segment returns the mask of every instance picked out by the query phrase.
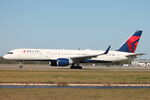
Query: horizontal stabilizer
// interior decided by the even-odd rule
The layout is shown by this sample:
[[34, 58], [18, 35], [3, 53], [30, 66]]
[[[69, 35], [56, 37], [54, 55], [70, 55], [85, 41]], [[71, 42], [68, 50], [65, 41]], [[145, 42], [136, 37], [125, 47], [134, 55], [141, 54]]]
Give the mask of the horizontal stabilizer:
[[135, 58], [139, 57], [143, 55], [145, 55], [145, 53], [133, 53], [135, 54], [130, 54], [125, 57], [131, 58]]

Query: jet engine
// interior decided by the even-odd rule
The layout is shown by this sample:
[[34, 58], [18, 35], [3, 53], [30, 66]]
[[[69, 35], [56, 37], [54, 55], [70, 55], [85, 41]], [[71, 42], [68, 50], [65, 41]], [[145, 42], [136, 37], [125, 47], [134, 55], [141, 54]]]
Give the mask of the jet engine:
[[74, 62], [70, 59], [66, 58], [58, 58], [57, 60], [53, 61], [51, 61], [51, 66], [67, 66], [73, 63]]

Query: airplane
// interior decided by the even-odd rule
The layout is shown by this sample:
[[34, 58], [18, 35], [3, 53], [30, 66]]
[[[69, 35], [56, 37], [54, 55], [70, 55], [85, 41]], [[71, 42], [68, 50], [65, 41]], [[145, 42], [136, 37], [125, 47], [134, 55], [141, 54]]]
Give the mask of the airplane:
[[103, 62], [111, 62], [122, 61], [136, 58], [141, 56], [145, 54], [143, 53], [135, 53], [135, 51], [138, 45], [138, 43], [141, 37], [142, 32], [143, 32], [142, 30], [138, 30], [129, 38], [127, 40], [120, 48], [114, 51], [109, 51], [111, 46], [110, 46], [105, 50], [107, 51], [97, 50], [88, 50], [90, 49], [82, 50], [73, 50], [55, 49], [15, 49], [10, 51], [2, 57], [5, 59], [10, 60], [15, 60], [20, 61], [20, 65], [22, 62], [23, 61], [50, 61], [52, 67], [53, 66], [66, 66], [71, 65], [70, 68], [71, 69], [82, 69], [82, 66], [80, 66], [80, 62], [90, 63]]

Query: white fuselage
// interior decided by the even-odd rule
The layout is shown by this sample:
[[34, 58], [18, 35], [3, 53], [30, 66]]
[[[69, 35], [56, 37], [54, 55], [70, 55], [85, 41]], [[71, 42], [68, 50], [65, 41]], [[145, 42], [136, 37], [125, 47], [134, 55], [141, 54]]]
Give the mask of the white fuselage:
[[[11, 60], [20, 60], [18, 61], [26, 60], [46, 60], [48, 61], [53, 60], [57, 60], [59, 58], [68, 58], [68, 59], [73, 57], [77, 57], [91, 55], [101, 54], [105, 51], [95, 50], [71, 50], [55, 49], [17, 49], [9, 51], [6, 55], [2, 56], [6, 59]], [[129, 58], [125, 57], [130, 54], [131, 54], [131, 53], [115, 51], [109, 51], [109, 53], [105, 55], [101, 55], [94, 58], [91, 58], [91, 60], [104, 61], [119, 61], [126, 60]]]

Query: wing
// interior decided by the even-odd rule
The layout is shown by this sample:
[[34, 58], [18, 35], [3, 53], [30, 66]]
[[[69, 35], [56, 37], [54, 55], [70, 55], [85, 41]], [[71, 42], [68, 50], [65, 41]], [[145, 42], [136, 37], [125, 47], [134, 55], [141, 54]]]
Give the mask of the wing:
[[109, 51], [111, 46], [109, 46], [104, 53], [100, 54], [92, 55], [80, 56], [76, 57], [72, 57], [70, 58], [74, 61], [80, 61], [88, 59], [97, 57], [98, 56], [107, 54]]

